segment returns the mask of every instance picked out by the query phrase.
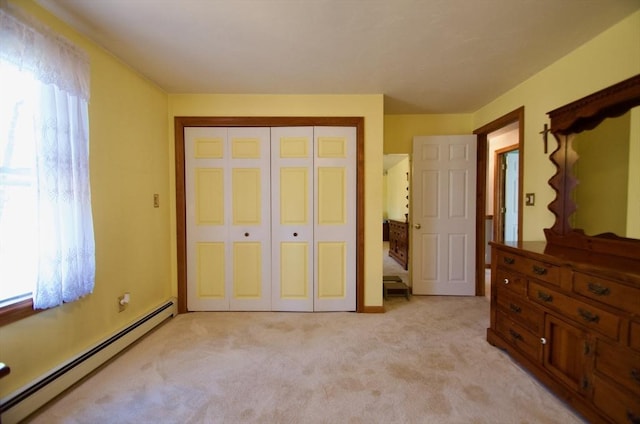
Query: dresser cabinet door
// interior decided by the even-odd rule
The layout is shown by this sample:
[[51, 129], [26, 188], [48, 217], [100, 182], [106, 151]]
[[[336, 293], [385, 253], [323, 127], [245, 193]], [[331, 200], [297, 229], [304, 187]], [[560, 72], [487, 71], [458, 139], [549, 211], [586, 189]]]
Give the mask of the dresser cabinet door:
[[550, 314], [545, 314], [545, 337], [541, 340], [544, 345], [543, 352], [543, 364], [545, 368], [572, 389], [585, 394], [589, 392], [591, 385], [588, 377], [589, 373], [589, 361], [593, 356], [593, 347], [586, 332]]

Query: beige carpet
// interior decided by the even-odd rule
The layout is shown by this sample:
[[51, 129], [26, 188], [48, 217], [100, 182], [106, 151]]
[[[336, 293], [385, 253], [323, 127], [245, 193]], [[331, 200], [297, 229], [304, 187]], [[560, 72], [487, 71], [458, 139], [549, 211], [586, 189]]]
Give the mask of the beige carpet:
[[580, 423], [579, 418], [502, 352], [484, 341], [490, 304], [486, 298], [423, 297], [413, 296], [409, 302], [403, 298], [390, 298], [385, 314], [325, 313], [195, 313], [180, 315], [170, 320], [91, 377], [71, 390], [32, 419], [33, 423], [394, 423]]

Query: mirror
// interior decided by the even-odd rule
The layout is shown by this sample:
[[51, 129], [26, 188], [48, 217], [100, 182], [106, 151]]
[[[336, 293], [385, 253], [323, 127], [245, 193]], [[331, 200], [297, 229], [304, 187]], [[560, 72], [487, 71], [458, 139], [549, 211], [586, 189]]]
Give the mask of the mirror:
[[[640, 131], [638, 113], [634, 108], [640, 105], [640, 74], [549, 112], [552, 133], [558, 142], [557, 149], [550, 155], [550, 159], [557, 167], [556, 173], [548, 182], [556, 192], [556, 199], [547, 206], [556, 218], [553, 228], [544, 229], [548, 245], [578, 249], [597, 253], [640, 260], [640, 238], [634, 228], [638, 225], [638, 194], [640, 179], [637, 168]], [[626, 176], [626, 182], [612, 182], [612, 172]], [[623, 141], [614, 141], [607, 131], [611, 126]], [[619, 192], [614, 200], [606, 198], [615, 191]], [[596, 186], [605, 190], [597, 194]], [[596, 157], [589, 159], [591, 149]], [[593, 210], [596, 204], [600, 209]], [[591, 214], [595, 219], [588, 219]], [[632, 167], [626, 168], [630, 162]]]
[[621, 116], [606, 119], [594, 129], [577, 134], [571, 144], [578, 157], [573, 169], [577, 184], [572, 193], [572, 198], [576, 205], [576, 211], [570, 216], [569, 225], [575, 229], [581, 229], [588, 235], [596, 235], [604, 233], [611, 233], [625, 237], [640, 238], [639, 230], [640, 226], [640, 145], [640, 108], [636, 107]]

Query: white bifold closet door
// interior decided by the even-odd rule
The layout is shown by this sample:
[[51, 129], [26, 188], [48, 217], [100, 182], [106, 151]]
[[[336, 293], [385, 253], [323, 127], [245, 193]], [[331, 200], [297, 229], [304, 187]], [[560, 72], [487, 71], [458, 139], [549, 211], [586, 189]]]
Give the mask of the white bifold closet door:
[[356, 291], [355, 287], [356, 271], [356, 171], [357, 166], [356, 129], [352, 127], [314, 127], [314, 183], [315, 211], [314, 239], [315, 249], [314, 260], [315, 272], [314, 311], [354, 311], [356, 307]]
[[272, 197], [271, 209], [272, 215], [272, 309], [278, 311], [314, 311], [314, 201], [313, 172], [314, 154], [313, 147], [314, 131], [313, 127], [274, 127], [271, 131], [271, 175]]
[[187, 218], [187, 303], [190, 310], [352, 311], [356, 309], [355, 288], [356, 269], [356, 129], [349, 127], [308, 127], [230, 128], [185, 128], [185, 170]]
[[229, 128], [203, 127], [199, 128], [185, 128], [185, 183], [187, 227], [187, 304], [189, 310], [271, 310], [270, 270], [271, 254], [270, 233], [271, 229], [270, 208], [270, 128]]

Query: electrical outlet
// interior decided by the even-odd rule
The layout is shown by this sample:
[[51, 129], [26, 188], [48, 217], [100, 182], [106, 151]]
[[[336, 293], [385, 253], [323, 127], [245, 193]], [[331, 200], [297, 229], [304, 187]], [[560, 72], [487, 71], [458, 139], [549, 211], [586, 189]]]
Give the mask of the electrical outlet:
[[124, 300], [124, 296], [119, 296], [118, 298], [118, 302], [119, 312], [123, 312], [126, 308], [128, 304], [123, 302]]
[[127, 292], [123, 295], [118, 297], [119, 312], [120, 312], [124, 311], [127, 307], [130, 301], [130, 294], [131, 293]]
[[153, 195], [153, 204], [154, 208], [159, 208], [159, 193], [158, 195], [157, 193]]

